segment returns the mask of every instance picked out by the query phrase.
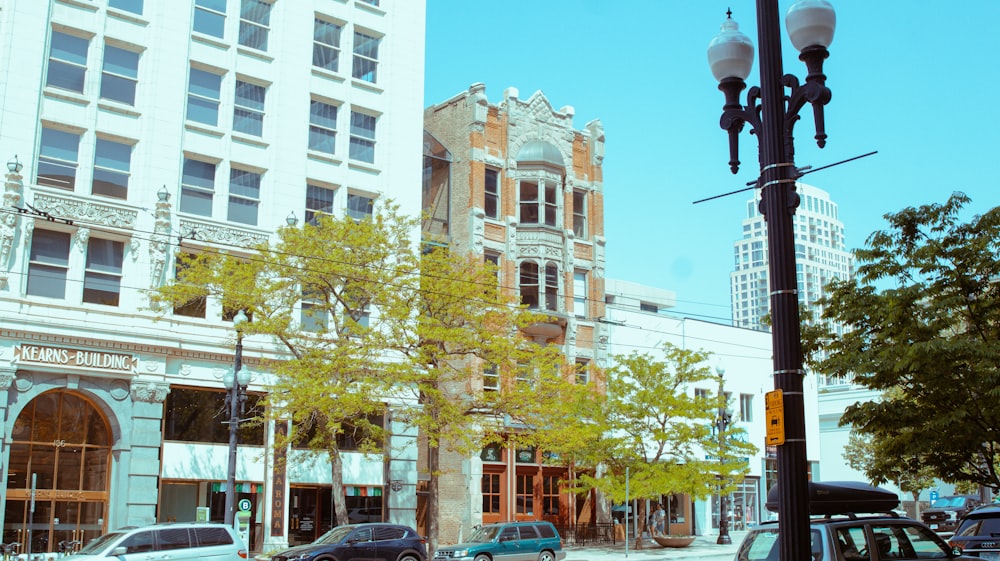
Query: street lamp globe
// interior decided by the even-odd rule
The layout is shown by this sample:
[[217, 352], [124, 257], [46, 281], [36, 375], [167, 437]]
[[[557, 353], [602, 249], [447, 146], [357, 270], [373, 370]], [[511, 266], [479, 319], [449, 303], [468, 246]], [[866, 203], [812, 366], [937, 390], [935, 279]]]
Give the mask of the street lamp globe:
[[825, 0], [801, 0], [791, 6], [786, 13], [785, 20], [786, 30], [793, 45], [800, 52], [809, 47], [818, 46], [826, 48], [832, 43], [836, 21], [836, 16], [833, 6]]
[[235, 379], [235, 372], [231, 369], [227, 369], [223, 375], [223, 382], [224, 386], [227, 390], [232, 389]]
[[727, 12], [728, 16], [721, 26], [720, 33], [710, 41], [707, 53], [710, 67], [715, 78], [720, 82], [728, 78], [736, 78], [743, 82], [748, 77], [752, 68], [754, 59], [754, 47], [752, 42], [746, 35], [739, 31], [738, 23], [731, 18], [731, 12]]

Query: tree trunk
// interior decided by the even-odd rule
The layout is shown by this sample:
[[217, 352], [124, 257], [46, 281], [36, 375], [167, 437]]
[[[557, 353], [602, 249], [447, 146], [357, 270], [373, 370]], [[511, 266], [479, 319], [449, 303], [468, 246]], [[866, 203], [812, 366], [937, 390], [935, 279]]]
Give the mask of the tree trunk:
[[329, 453], [331, 462], [332, 480], [332, 502], [334, 517], [334, 525], [338, 526], [349, 524], [347, 513], [345, 494], [343, 484], [343, 475], [342, 458], [337, 448], [330, 448]]
[[920, 507], [919, 498], [920, 490], [911, 492], [914, 500], [914, 520], [920, 520], [920, 515], [921, 511]]
[[646, 501], [644, 500], [639, 500], [637, 508], [638, 516], [636, 527], [636, 537], [634, 547], [635, 550], [643, 549], [643, 535], [647, 528], [647, 517], [645, 505]]
[[428, 558], [433, 557], [438, 545], [438, 537], [439, 530], [438, 525], [439, 503], [439, 470], [440, 448], [437, 446], [431, 446], [428, 450], [428, 468], [430, 477], [428, 483], [428, 491], [426, 515], [426, 525], [428, 552]]

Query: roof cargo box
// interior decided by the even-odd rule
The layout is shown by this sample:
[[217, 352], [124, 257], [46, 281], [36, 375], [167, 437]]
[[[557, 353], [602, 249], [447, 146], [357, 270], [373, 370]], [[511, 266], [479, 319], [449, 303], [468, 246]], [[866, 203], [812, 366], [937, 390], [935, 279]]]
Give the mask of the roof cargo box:
[[[810, 515], [828, 515], [852, 513], [888, 513], [898, 506], [899, 500], [896, 494], [886, 490], [863, 482], [809, 482], [808, 486]], [[779, 485], [774, 485], [768, 493], [765, 505], [766, 509], [773, 512], [778, 512], [778, 501]]]

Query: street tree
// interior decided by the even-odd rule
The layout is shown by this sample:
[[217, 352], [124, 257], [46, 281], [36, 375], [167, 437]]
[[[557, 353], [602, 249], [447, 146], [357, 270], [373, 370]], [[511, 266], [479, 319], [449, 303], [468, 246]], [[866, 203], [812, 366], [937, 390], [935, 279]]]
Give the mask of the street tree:
[[960, 215], [969, 198], [956, 192], [945, 203], [911, 207], [885, 216], [890, 227], [869, 235], [866, 248], [855, 251], [858, 264], [856, 277], [832, 282], [822, 303], [824, 321], [845, 327], [840, 336], [828, 331], [823, 337], [825, 353], [813, 367], [828, 375], [852, 377], [856, 383], [883, 394], [881, 399], [848, 406], [841, 421], [877, 441], [885, 457], [918, 458], [943, 481], [972, 483], [1000, 489], [997, 467], [1000, 440], [1000, 302], [1000, 206], [962, 222]]
[[850, 467], [865, 474], [868, 481], [874, 485], [881, 485], [892, 481], [902, 492], [911, 494], [915, 506], [914, 519], [920, 519], [919, 496], [922, 491], [934, 487], [936, 481], [935, 472], [918, 458], [903, 458], [892, 456], [887, 456], [880, 444], [872, 435], [852, 431], [842, 454]]
[[[663, 495], [682, 493], [695, 498], [705, 498], [722, 487], [723, 492], [749, 468], [738, 461], [727, 462], [726, 458], [739, 458], [754, 455], [754, 446], [736, 437], [741, 430], [733, 426], [726, 440], [728, 447], [720, 463], [718, 455], [711, 459], [705, 457], [722, 452], [719, 447], [720, 440], [713, 432], [717, 413], [724, 404], [721, 397], [693, 393], [693, 386], [716, 380], [707, 364], [709, 353], [684, 349], [665, 342], [661, 361], [648, 354], [635, 352], [615, 358], [615, 366], [608, 370], [607, 381], [608, 392], [605, 415], [608, 430], [602, 443], [604, 454], [602, 463], [606, 470], [601, 476], [582, 475], [583, 482], [600, 490], [613, 500], [621, 502], [633, 499], [657, 499]], [[639, 501], [640, 526], [645, 524], [644, 501]], [[626, 496], [626, 475], [628, 479], [628, 496]], [[642, 547], [638, 539], [635, 547]]]
[[510, 428], [500, 421], [518, 404], [537, 400], [536, 377], [527, 373], [552, 370], [562, 362], [556, 348], [536, 345], [523, 336], [522, 329], [544, 317], [519, 305], [515, 297], [501, 289], [495, 266], [476, 255], [453, 252], [443, 247], [423, 251], [420, 257], [420, 283], [397, 295], [394, 304], [403, 308], [391, 316], [404, 321], [395, 326], [404, 335], [397, 339], [402, 343], [396, 350], [405, 358], [396, 377], [398, 390], [408, 393], [411, 399], [402, 402], [415, 404], [399, 410], [399, 418], [418, 428], [427, 445], [428, 492], [426, 532], [430, 551], [437, 548], [440, 501], [441, 452], [445, 449], [466, 456], [479, 453], [486, 443], [510, 439]]
[[[348, 436], [365, 453], [384, 449], [387, 434], [380, 421], [395, 382], [393, 377], [399, 361], [391, 355], [399, 334], [384, 326], [400, 324], [389, 314], [410, 314], [393, 300], [403, 287], [419, 283], [412, 238], [415, 222], [399, 214], [397, 206], [389, 201], [364, 220], [318, 214], [301, 228], [289, 227], [279, 230], [276, 242], [264, 242], [239, 254], [202, 247], [179, 253], [176, 278], [151, 295], [152, 307], [161, 310], [204, 307], [206, 300], [217, 300], [228, 318], [242, 308], [251, 319], [243, 328], [245, 336], [264, 335], [277, 342], [280, 359], [266, 360], [271, 417], [290, 424], [286, 437], [279, 430], [275, 445], [281, 448], [293, 442], [329, 457], [335, 523], [348, 523], [343, 487], [341, 442]], [[385, 323], [376, 320], [386, 314]]]

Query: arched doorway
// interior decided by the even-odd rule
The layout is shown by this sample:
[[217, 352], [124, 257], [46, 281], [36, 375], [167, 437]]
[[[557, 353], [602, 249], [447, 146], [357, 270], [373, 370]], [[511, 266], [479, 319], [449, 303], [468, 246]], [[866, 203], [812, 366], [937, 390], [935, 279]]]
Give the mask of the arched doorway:
[[[112, 436], [108, 420], [91, 402], [79, 394], [64, 389], [45, 393], [32, 400], [17, 418], [13, 426], [7, 482], [7, 495], [2, 542], [19, 542], [24, 553], [30, 535], [32, 553], [58, 551], [60, 542], [76, 540], [85, 543], [103, 533], [108, 509], [110, 464]], [[31, 496], [33, 486], [35, 495], [33, 512]]]

